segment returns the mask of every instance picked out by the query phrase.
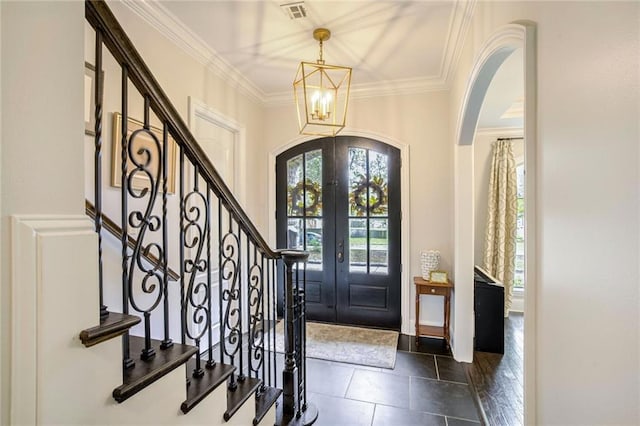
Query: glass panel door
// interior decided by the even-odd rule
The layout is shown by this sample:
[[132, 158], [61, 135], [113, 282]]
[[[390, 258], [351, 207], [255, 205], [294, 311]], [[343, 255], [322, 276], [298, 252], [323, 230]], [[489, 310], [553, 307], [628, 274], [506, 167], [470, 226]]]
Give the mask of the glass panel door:
[[[277, 213], [278, 247], [306, 250], [310, 253], [306, 274], [307, 319], [393, 328], [400, 328], [400, 150], [367, 138], [340, 136], [335, 138], [324, 138], [299, 145], [278, 156], [276, 163], [277, 179]], [[279, 288], [279, 296], [282, 301], [283, 289]]]
[[336, 231], [338, 248], [342, 242], [342, 235], [346, 236], [344, 242], [346, 249], [342, 256], [339, 252], [336, 270], [337, 294], [337, 322], [395, 328], [400, 328], [400, 171], [399, 150], [385, 144], [365, 138], [342, 137], [336, 147], [337, 192], [336, 197]]

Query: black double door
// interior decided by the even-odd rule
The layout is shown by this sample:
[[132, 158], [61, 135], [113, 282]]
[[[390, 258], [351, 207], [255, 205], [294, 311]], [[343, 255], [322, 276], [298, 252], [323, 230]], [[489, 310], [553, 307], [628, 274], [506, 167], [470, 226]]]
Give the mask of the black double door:
[[[392, 146], [367, 138], [347, 136], [338, 136], [310, 141], [294, 147], [279, 155], [276, 162], [277, 232], [277, 247], [307, 250], [310, 254], [306, 269], [306, 310], [308, 320], [399, 329], [401, 324], [400, 175], [400, 151]], [[279, 307], [282, 308], [283, 287], [279, 282]]]

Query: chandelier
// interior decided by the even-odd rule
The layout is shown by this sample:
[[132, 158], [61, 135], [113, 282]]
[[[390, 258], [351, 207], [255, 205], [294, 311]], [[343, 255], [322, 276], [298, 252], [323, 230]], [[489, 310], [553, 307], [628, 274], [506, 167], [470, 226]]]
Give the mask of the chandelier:
[[300, 63], [293, 85], [297, 111], [300, 135], [334, 136], [345, 127], [346, 114], [348, 105], [352, 68], [325, 64], [323, 57], [323, 43], [329, 39], [331, 34], [329, 30], [324, 28], [314, 29], [313, 36], [319, 43], [319, 58], [315, 63], [307, 62]]

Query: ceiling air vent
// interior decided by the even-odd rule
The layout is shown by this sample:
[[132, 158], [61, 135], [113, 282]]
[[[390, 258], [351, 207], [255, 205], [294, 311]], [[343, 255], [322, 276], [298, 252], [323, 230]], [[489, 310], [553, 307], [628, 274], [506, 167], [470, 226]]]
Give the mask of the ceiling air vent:
[[282, 4], [280, 6], [290, 19], [298, 19], [305, 18], [307, 15], [306, 9], [303, 0], [299, 2], [294, 2], [290, 3]]

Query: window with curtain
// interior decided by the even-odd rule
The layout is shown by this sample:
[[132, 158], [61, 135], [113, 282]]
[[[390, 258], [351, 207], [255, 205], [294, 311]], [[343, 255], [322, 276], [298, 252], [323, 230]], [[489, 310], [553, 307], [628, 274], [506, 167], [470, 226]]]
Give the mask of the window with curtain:
[[525, 250], [524, 231], [524, 223], [525, 219], [524, 214], [524, 196], [525, 190], [524, 186], [525, 182], [524, 175], [524, 163], [519, 163], [516, 168], [516, 184], [517, 188], [516, 197], [517, 208], [516, 223], [516, 245], [515, 258], [514, 281], [514, 289], [524, 289]]

